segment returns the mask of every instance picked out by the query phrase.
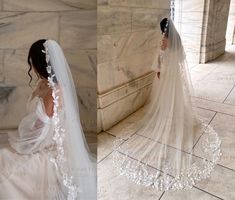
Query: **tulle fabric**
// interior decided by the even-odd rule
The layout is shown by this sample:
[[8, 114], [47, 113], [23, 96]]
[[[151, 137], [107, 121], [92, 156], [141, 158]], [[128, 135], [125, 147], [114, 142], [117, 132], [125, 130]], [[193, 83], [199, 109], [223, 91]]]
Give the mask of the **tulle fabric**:
[[[138, 128], [136, 132], [127, 139], [128, 139], [123, 145], [119, 145], [121, 141], [115, 141], [114, 158], [114, 163], [121, 175], [125, 175], [131, 180], [139, 184], [146, 186], [152, 186], [159, 190], [173, 190], [190, 188], [200, 180], [208, 177], [220, 155], [220, 141], [216, 133], [213, 128], [204, 124], [198, 116], [192, 103], [191, 97], [193, 94], [193, 89], [188, 70], [184, 51], [180, 37], [175, 28], [173, 22], [169, 20], [168, 48], [162, 53], [160, 81], [158, 81], [156, 76], [153, 82], [150, 97], [146, 103], [144, 116], [137, 124]], [[203, 145], [198, 144], [204, 153], [205, 159], [199, 159], [192, 154], [194, 148], [201, 136], [201, 141], [205, 141]], [[153, 64], [153, 69], [157, 70], [158, 57], [157, 56]], [[205, 148], [204, 144], [208, 144]]]
[[[44, 45], [45, 47], [46, 59], [48, 63], [48, 72], [50, 73], [49, 84], [53, 90], [52, 96], [53, 96], [55, 102], [53, 120], [59, 124], [57, 124], [55, 130], [59, 129], [58, 135], [55, 134], [54, 140], [56, 144], [56, 153], [54, 160], [55, 165], [60, 173], [63, 177], [63, 183], [66, 187], [68, 191], [68, 200], [73, 199], [92, 200], [96, 199], [97, 194], [96, 171], [96, 157], [92, 155], [88, 147], [80, 121], [78, 101], [77, 98], [77, 94], [73, 79], [69, 66], [62, 50], [58, 43], [53, 40], [47, 40]], [[57, 109], [57, 100], [61, 100], [64, 113], [63, 115], [64, 119], [62, 120], [58, 118]], [[52, 86], [57, 84], [60, 89], [60, 96], [57, 92], [57, 88]], [[60, 129], [64, 131], [64, 133], [60, 132]], [[63, 133], [65, 137], [62, 137]]]
[[49, 75], [47, 84], [52, 90], [53, 104], [53, 116], [48, 118], [42, 98], [37, 96], [32, 99], [30, 98], [28, 105], [29, 111], [28, 115], [23, 118], [16, 132], [9, 133], [9, 145], [0, 150], [0, 199], [21, 199], [27, 200], [36, 199], [59, 200], [95, 200], [97, 195], [96, 172], [96, 158], [90, 152], [81, 126], [79, 112], [77, 97], [72, 75], [65, 57], [62, 50], [56, 41], [48, 40], [44, 43], [45, 51], [45, 58], [48, 64], [47, 71]]
[[0, 166], [1, 170], [0, 175], [0, 198], [8, 200], [15, 199], [23, 200], [36, 199], [42, 200], [45, 199], [62, 200], [66, 199], [66, 192], [63, 188], [60, 182], [61, 178], [54, 165], [50, 160], [50, 149], [52, 146], [52, 140], [51, 138], [54, 132], [52, 120], [46, 115], [43, 101], [40, 97], [35, 96], [32, 100], [30, 96], [27, 105], [28, 113], [21, 121], [17, 131], [10, 132], [8, 133], [9, 139], [9, 143], [0, 148]]

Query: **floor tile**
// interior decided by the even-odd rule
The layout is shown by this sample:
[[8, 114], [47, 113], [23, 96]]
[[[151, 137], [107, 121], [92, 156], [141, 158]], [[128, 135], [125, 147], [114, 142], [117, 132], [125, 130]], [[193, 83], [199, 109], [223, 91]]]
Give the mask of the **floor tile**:
[[138, 120], [140, 120], [143, 116], [144, 111], [145, 113], [145, 108], [143, 107], [137, 111], [136, 112], [132, 114], [128, 117], [117, 124], [117, 125], [106, 131], [113, 135], [120, 138], [127, 139], [132, 135], [134, 134], [137, 129], [138, 131]]
[[220, 166], [216, 166], [214, 171], [212, 172], [211, 177], [212, 178], [203, 181], [195, 186], [203, 190], [221, 198], [227, 200], [231, 200], [235, 199], [235, 189], [234, 191], [235, 185], [235, 172], [233, 171]]
[[111, 156], [109, 156], [100, 163], [98, 165], [98, 199], [101, 200], [154, 200], [159, 199], [162, 193], [153, 188], [149, 187], [144, 187], [131, 182], [126, 177], [122, 176], [120, 176], [116, 169], [114, 167]]
[[217, 102], [204, 99], [197, 98], [193, 98], [194, 103], [197, 107], [202, 108], [213, 111], [221, 113], [235, 116], [235, 106]]
[[106, 133], [107, 132], [103, 132], [98, 134], [98, 147], [97, 145], [98, 151], [98, 162], [103, 159], [113, 151], [114, 146], [114, 142], [116, 139], [117, 138], [111, 135]]
[[[221, 148], [222, 154], [221, 159], [219, 163], [220, 164], [231, 169], [235, 170], [235, 140], [233, 139], [235, 134], [235, 115], [234, 117], [229, 115], [218, 113], [217, 113], [215, 117], [212, 121], [211, 124], [218, 134], [221, 140]], [[200, 156], [202, 155], [202, 151], [197, 144], [194, 151], [194, 154]], [[201, 142], [197, 143], [199, 144]]]
[[223, 84], [212, 81], [203, 80], [203, 81], [198, 82], [194, 87], [195, 96], [199, 98], [216, 101], [217, 102], [223, 102], [233, 87], [233, 85], [231, 84]]
[[177, 191], [171, 192], [165, 192], [161, 200], [218, 200], [221, 198], [218, 198], [200, 190], [195, 188], [194, 188], [190, 190]]
[[235, 88], [233, 88], [233, 89], [225, 101], [226, 104], [234, 105], [235, 107]]

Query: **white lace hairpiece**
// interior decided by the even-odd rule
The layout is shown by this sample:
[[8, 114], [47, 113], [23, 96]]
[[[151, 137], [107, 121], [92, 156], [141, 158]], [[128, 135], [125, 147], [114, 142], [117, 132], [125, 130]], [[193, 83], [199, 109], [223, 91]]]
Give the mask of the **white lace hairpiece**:
[[56, 149], [56, 156], [50, 158], [50, 161], [53, 162], [56, 168], [60, 173], [63, 179], [63, 185], [68, 189], [68, 193], [67, 200], [74, 200], [78, 197], [77, 193], [80, 191], [78, 186], [73, 183], [73, 176], [69, 175], [68, 169], [65, 165], [66, 160], [64, 148], [64, 143], [63, 145], [64, 140], [65, 134], [64, 135], [65, 129], [61, 126], [59, 115], [58, 116], [59, 98], [60, 98], [58, 94], [59, 90], [56, 86], [56, 77], [53, 71], [52, 67], [50, 63], [50, 57], [46, 43], [44, 43], [45, 51], [41, 51], [46, 54], [47, 70], [49, 76], [48, 77], [48, 84], [49, 86], [52, 90], [52, 94], [54, 106], [53, 109], [53, 114], [52, 118], [55, 126], [53, 139], [55, 143]]

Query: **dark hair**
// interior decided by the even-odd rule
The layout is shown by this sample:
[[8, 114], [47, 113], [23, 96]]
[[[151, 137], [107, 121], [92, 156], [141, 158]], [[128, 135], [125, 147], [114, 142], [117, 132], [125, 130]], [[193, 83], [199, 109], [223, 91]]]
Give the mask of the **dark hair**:
[[30, 76], [29, 86], [32, 80], [32, 77], [30, 73], [33, 67], [37, 72], [38, 72], [41, 77], [48, 78], [48, 73], [46, 68], [47, 66], [46, 58], [46, 54], [42, 51], [45, 51], [44, 45], [43, 45], [46, 41], [46, 39], [41, 39], [32, 44], [32, 45], [29, 50], [28, 57], [28, 63], [30, 67], [28, 71], [28, 75]]
[[167, 38], [168, 37], [169, 31], [169, 23], [167, 27], [166, 26], [168, 22], [168, 20], [169, 19], [165, 18], [163, 20], [162, 19], [160, 23], [160, 27], [163, 35], [164, 32]]

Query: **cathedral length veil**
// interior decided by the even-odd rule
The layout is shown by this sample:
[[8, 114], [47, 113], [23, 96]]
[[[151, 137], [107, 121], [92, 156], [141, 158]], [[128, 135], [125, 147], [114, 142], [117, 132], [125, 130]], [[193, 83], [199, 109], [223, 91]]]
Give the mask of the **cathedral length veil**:
[[[123, 144], [119, 138], [115, 141], [113, 157], [113, 161], [115, 166], [121, 175], [128, 177], [131, 181], [144, 186], [150, 186], [160, 190], [168, 190], [189, 189], [199, 181], [209, 177], [221, 155], [220, 146], [221, 142], [217, 134], [211, 126], [203, 122], [197, 115], [192, 103], [191, 97], [193, 93], [191, 81], [186, 62], [186, 58], [180, 37], [172, 22], [169, 18], [166, 26], [169, 28], [168, 37], [168, 48], [162, 53], [161, 70], [161, 76], [158, 82], [156, 76], [153, 82], [150, 97], [146, 104], [144, 117], [136, 123], [139, 127], [137, 131], [128, 138]], [[199, 152], [201, 157], [194, 156], [195, 148]], [[152, 67], [156, 68], [157, 56]]]
[[[47, 70], [50, 76], [48, 79], [49, 85], [52, 89], [53, 93], [52, 94], [54, 101], [54, 111], [53, 118], [55, 126], [54, 131], [55, 150], [53, 155], [51, 156], [51, 160], [55, 165], [59, 175], [61, 176], [61, 181], [67, 192], [67, 200], [73, 200], [77, 199], [86, 200], [96, 200], [96, 160], [89, 151], [80, 121], [78, 103], [73, 79], [68, 64], [60, 46], [54, 40], [47, 40], [44, 44], [46, 56], [46, 60], [48, 64]], [[59, 117], [59, 101], [62, 102], [63, 118]], [[58, 92], [58, 86], [60, 89], [60, 96]]]

